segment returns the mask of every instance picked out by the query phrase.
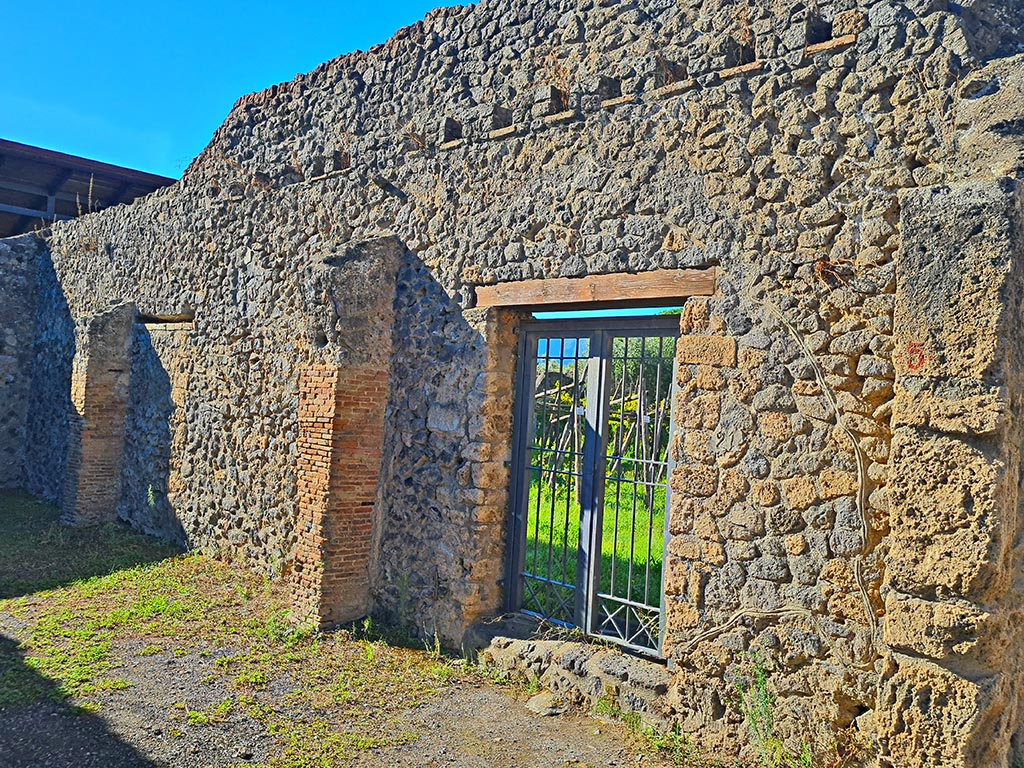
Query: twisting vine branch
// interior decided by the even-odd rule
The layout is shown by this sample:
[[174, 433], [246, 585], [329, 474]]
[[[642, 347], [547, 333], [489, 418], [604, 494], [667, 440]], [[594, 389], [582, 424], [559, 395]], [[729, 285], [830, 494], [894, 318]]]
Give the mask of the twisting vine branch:
[[[836, 424], [850, 442], [857, 466], [857, 489], [856, 503], [860, 526], [861, 551], [852, 558], [854, 577], [863, 605], [871, 634], [872, 643], [877, 651], [878, 643], [878, 626], [863, 573], [863, 559], [869, 544], [869, 527], [867, 515], [867, 490], [866, 459], [857, 439], [851, 430], [843, 424], [841, 412], [834, 394], [828, 385], [821, 365], [801, 334], [776, 306], [748, 294], [750, 301], [766, 310], [779, 320], [796, 342], [811, 365], [817, 382], [835, 418]], [[796, 616], [817, 619], [806, 607], [789, 604], [770, 611], [742, 606], [724, 622], [702, 631], [683, 644], [684, 650], [689, 651], [699, 643], [717, 636], [733, 628], [742, 618], [779, 619]]]

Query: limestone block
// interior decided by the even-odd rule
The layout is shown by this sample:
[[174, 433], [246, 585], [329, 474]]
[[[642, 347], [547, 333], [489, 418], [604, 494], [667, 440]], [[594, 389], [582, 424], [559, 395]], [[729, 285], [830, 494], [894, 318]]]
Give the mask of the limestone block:
[[724, 514], [735, 505], [748, 497], [749, 484], [745, 475], [734, 469], [727, 469], [720, 472], [718, 490], [715, 496], [705, 504], [713, 514], [720, 515]]
[[881, 512], [888, 512], [890, 508], [887, 488], [883, 487], [879, 487], [872, 491], [868, 498], [868, 504], [871, 509]]
[[979, 435], [993, 435], [1004, 426], [1009, 407], [1007, 389], [1001, 386], [986, 386], [973, 380], [929, 379], [907, 376], [896, 383], [892, 427], [905, 426], [927, 427], [948, 434]]
[[[895, 592], [889, 592], [886, 598], [884, 629], [884, 640], [890, 646], [937, 660], [941, 660], [971, 654], [979, 646], [979, 635], [988, 628], [990, 614], [968, 603], [958, 602], [936, 602], [903, 596]], [[984, 661], [999, 663], [1000, 659], [993, 658]]]
[[929, 662], [900, 656], [895, 659], [895, 670], [883, 683], [879, 707], [876, 712], [880, 740], [891, 764], [903, 768], [974, 768], [1005, 765], [1009, 746], [1010, 692], [1008, 679], [998, 676], [969, 679]]
[[692, 528], [694, 535], [709, 541], [722, 541], [723, 539], [714, 516], [707, 511], [702, 502], [704, 500], [693, 500], [696, 502]]
[[769, 480], [763, 480], [754, 484], [751, 494], [752, 501], [759, 506], [764, 507], [768, 507], [773, 506], [779, 502], [780, 496], [777, 484]]
[[713, 366], [735, 366], [737, 357], [737, 347], [735, 338], [723, 336], [681, 336], [677, 345], [677, 360], [682, 364], [699, 364]]
[[793, 534], [785, 538], [784, 542], [787, 553], [793, 556], [799, 556], [806, 552], [808, 547], [806, 538], [801, 534]]
[[485, 489], [500, 490], [508, 487], [508, 471], [503, 463], [493, 462], [488, 463], [475, 463], [472, 467], [472, 482], [478, 488]]
[[700, 540], [692, 536], [678, 535], [672, 538], [668, 546], [669, 553], [675, 557], [686, 560], [698, 560], [701, 558], [702, 544]]
[[858, 478], [856, 473], [830, 469], [821, 471], [819, 479], [822, 499], [833, 499], [854, 494], [858, 488]]
[[789, 413], [771, 411], [758, 413], [757, 420], [758, 418], [759, 433], [766, 437], [780, 442], [791, 438], [793, 434], [793, 430]]
[[668, 549], [670, 554], [683, 560], [689, 560], [705, 562], [714, 565], [722, 565], [725, 561], [725, 549], [720, 543], [689, 536], [674, 536], [669, 543]]
[[901, 229], [904, 239], [896, 260], [897, 280], [894, 316], [895, 363], [897, 376], [936, 376], [951, 379], [986, 379], [1000, 370], [1012, 327], [1019, 321], [1007, 302], [1014, 288], [1010, 277], [1013, 261], [1016, 211], [1013, 184], [979, 183], [950, 186], [935, 186], [903, 193], [901, 197]]
[[709, 392], [693, 398], [680, 409], [680, 419], [683, 426], [693, 428], [713, 429], [718, 424], [721, 404], [721, 396], [717, 393]]
[[867, 26], [867, 19], [863, 11], [856, 9], [851, 9], [837, 14], [833, 22], [833, 36], [839, 37], [860, 32]]
[[1005, 589], [1011, 578], [1008, 551], [1012, 534], [1005, 516], [1013, 514], [1015, 505], [1009, 502], [1015, 482], [1004, 461], [987, 446], [960, 439], [903, 428], [894, 433], [888, 492], [891, 516], [891, 541], [888, 568], [890, 582], [901, 592], [924, 597], [938, 592], [979, 602], [990, 598]]
[[803, 397], [817, 397], [821, 392], [821, 385], [813, 379], [805, 379], [793, 383], [793, 393]]
[[875, 462], [885, 463], [889, 461], [890, 453], [890, 441], [879, 437], [869, 437], [860, 440], [860, 447], [868, 458]]
[[753, 371], [766, 363], [767, 356], [766, 351], [749, 347], [745, 347], [739, 350], [738, 358], [739, 366], [742, 370], [749, 371]]
[[873, 418], [866, 417], [856, 413], [845, 413], [842, 417], [842, 425], [854, 433], [865, 436], [880, 436], [886, 434], [886, 427]]
[[690, 298], [685, 303], [680, 318], [680, 331], [684, 339], [686, 334], [704, 331], [708, 327], [710, 311], [707, 300], [698, 298]]
[[762, 382], [759, 377], [752, 374], [742, 372], [729, 380], [729, 391], [732, 397], [737, 401], [741, 403], [749, 403], [761, 388]]
[[697, 386], [702, 389], [713, 391], [722, 390], [725, 386], [725, 380], [719, 368], [707, 365], [699, 365], [695, 381]]
[[812, 479], [805, 476], [800, 476], [782, 481], [782, 489], [786, 504], [792, 508], [801, 510], [806, 509], [820, 501], [820, 497]]
[[678, 465], [673, 473], [672, 484], [673, 489], [691, 496], [706, 497], [714, 495], [718, 486], [718, 470], [714, 467], [695, 465]]
[[867, 624], [867, 618], [865, 614], [865, 607], [860, 595], [854, 592], [847, 592], [832, 594], [828, 602], [828, 615], [835, 620], [849, 620], [862, 625]]
[[891, 380], [880, 378], [868, 377], [865, 381], [862, 390], [862, 396], [867, 399], [873, 400], [888, 399], [893, 393], [893, 386]]
[[666, 599], [666, 620], [668, 632], [678, 632], [692, 629], [700, 625], [700, 613], [696, 606], [690, 603], [674, 599]]
[[708, 449], [709, 440], [709, 436], [707, 432], [696, 430], [685, 431], [683, 438], [684, 451], [686, 458], [694, 462], [704, 464], [714, 464], [715, 458]]

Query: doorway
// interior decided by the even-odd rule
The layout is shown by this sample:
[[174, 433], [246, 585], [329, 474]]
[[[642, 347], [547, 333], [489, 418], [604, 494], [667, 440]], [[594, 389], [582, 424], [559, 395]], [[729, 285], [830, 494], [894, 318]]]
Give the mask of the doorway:
[[671, 412], [678, 319], [675, 315], [613, 319], [537, 321], [521, 325], [519, 382], [514, 436], [509, 608], [653, 655], [659, 655], [664, 631], [663, 581], [670, 469]]

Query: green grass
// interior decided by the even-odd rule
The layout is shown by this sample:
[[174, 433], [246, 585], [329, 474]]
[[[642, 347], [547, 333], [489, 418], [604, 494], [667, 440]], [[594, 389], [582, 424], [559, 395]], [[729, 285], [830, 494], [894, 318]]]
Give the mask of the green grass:
[[438, 652], [389, 644], [392, 633], [371, 623], [327, 635], [295, 626], [279, 584], [198, 555], [186, 555], [118, 525], [79, 530], [59, 527], [57, 510], [16, 494], [0, 494], [0, 526], [18, 532], [1, 539], [0, 579], [7, 597], [0, 600], [0, 618], [19, 628], [17, 640], [0, 635], [0, 709], [47, 701], [102, 717], [107, 700], [132, 683], [122, 671], [126, 661], [174, 656], [189, 664], [191, 658], [216, 657], [216, 663], [204, 669], [201, 681], [202, 702], [182, 701], [167, 708], [167, 733], [186, 735], [191, 729], [224, 727], [241, 719], [253, 720], [278, 740], [278, 752], [265, 764], [273, 768], [343, 766], [362, 750], [407, 742], [415, 737], [398, 724], [401, 715], [434, 693], [473, 673], [445, 661]]
[[226, 698], [207, 710], [187, 710], [187, 720], [190, 724], [197, 725], [209, 725], [227, 720], [233, 710], [235, 705], [233, 699]]
[[[603, 601], [597, 616], [609, 615], [607, 625], [594, 631], [633, 638], [639, 620], [648, 636], [640, 645], [656, 644], [658, 610], [661, 600], [665, 528], [666, 486], [655, 478], [643, 476], [645, 467], [662, 473], [669, 435], [669, 402], [674, 341], [656, 334], [646, 338], [616, 337], [604, 366], [610, 379], [607, 394], [595, 410], [589, 389], [590, 360], [539, 358], [529, 462], [533, 465], [528, 500], [524, 569], [540, 579], [525, 581], [523, 608], [554, 620], [575, 624], [581, 519], [582, 474], [592, 458], [585, 445], [599, 439], [605, 460], [599, 465], [604, 481], [596, 580], [597, 590], [611, 598]], [[647, 605], [650, 609], [626, 609], [620, 600]], [[590, 421], [601, 421], [600, 437]]]
[[753, 653], [749, 658], [749, 667], [744, 678], [736, 682], [735, 708], [741, 713], [748, 728], [752, 742], [757, 751], [761, 768], [814, 768], [810, 743], [802, 740], [797, 751], [790, 750], [785, 742], [775, 731], [776, 697], [769, 685], [767, 669], [761, 659]]
[[160, 561], [181, 551], [176, 548], [146, 536], [130, 534], [124, 525], [113, 523], [89, 529], [72, 528], [59, 524], [59, 510], [20, 492], [0, 492], [0, 519], [4, 527], [4, 534], [0, 539], [0, 599], [43, 590], [140, 565]]
[[712, 764], [702, 757], [699, 750], [688, 736], [682, 733], [678, 726], [668, 731], [663, 731], [643, 723], [637, 712], [624, 712], [614, 699], [603, 697], [597, 701], [595, 712], [622, 721], [633, 734], [647, 744], [650, 749], [677, 768], [709, 768], [720, 763]]
[[[655, 489], [652, 514], [642, 489], [629, 482], [609, 482], [605, 489], [605, 513], [602, 521], [600, 579], [600, 590], [605, 593], [657, 606], [660, 601], [665, 537], [665, 489]], [[530, 487], [530, 514], [527, 532], [525, 567], [527, 572], [550, 577], [575, 586], [580, 530], [580, 508], [574, 489], [562, 485], [553, 492], [548, 484], [535, 478]], [[540, 596], [536, 603], [524, 607], [544, 614], [558, 602]], [[614, 512], [617, 505], [620, 511], [617, 521]], [[629, 577], [631, 566], [633, 575], [631, 589]]]

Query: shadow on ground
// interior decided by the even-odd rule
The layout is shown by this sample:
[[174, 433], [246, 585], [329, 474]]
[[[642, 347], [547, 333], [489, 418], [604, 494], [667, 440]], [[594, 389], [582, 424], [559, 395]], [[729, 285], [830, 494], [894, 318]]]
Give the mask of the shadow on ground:
[[7, 768], [146, 768], [157, 766], [139, 754], [108, 729], [101, 718], [66, 704], [60, 691], [51, 681], [40, 675], [27, 665], [15, 641], [0, 634], [0, 766]]
[[60, 513], [54, 506], [37, 501], [26, 493], [15, 491], [0, 491], [0, 568], [0, 599], [15, 597], [72, 583], [76, 581], [162, 560], [181, 553], [180, 549], [134, 531], [123, 523], [113, 523], [91, 528], [72, 528], [59, 523]]

